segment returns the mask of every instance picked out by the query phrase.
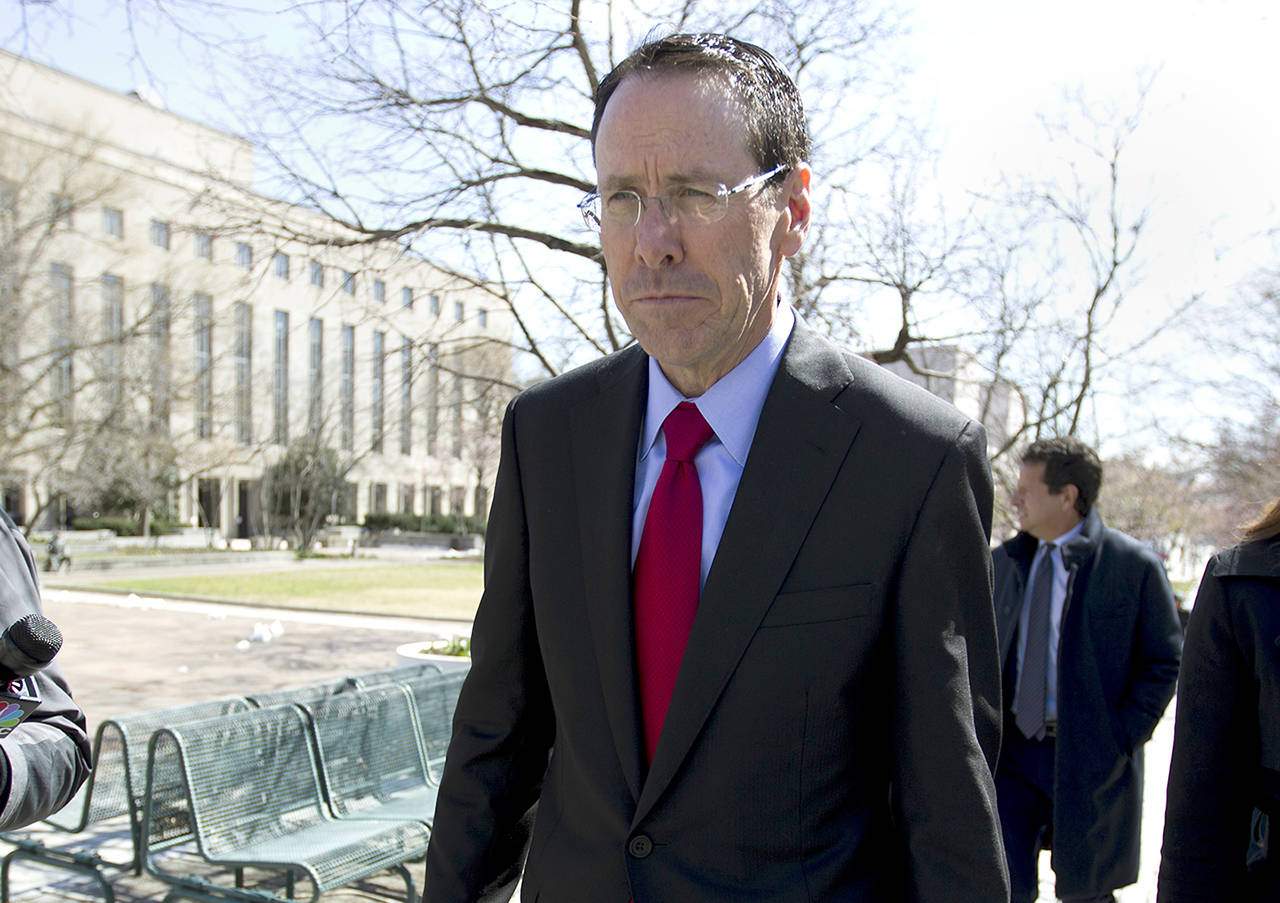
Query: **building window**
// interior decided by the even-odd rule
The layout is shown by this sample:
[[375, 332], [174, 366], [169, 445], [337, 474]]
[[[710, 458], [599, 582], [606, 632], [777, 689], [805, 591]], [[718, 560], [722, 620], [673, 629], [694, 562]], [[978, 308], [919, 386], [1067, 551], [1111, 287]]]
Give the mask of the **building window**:
[[465, 514], [465, 499], [466, 495], [464, 487], [451, 487], [450, 492], [450, 513], [455, 515], [462, 516]]
[[408, 287], [403, 287], [401, 292], [402, 306], [403, 309], [412, 310], [414, 306], [414, 293], [412, 288]]
[[197, 480], [197, 526], [204, 528], [219, 528], [221, 524], [221, 481], [217, 479], [201, 478]]
[[454, 303], [454, 317], [456, 322], [460, 323], [464, 321], [465, 315], [464, 301], [459, 300]]
[[381, 331], [374, 331], [373, 337], [372, 381], [371, 390], [371, 450], [375, 453], [383, 452], [385, 401], [384, 397], [385, 351], [385, 333]]
[[65, 195], [55, 193], [50, 195], [50, 217], [54, 227], [62, 226], [70, 229], [72, 225], [72, 215], [73, 205], [71, 199]]
[[385, 304], [386, 286], [385, 280], [375, 279], [373, 283], [373, 294], [375, 302], [381, 304]]
[[205, 232], [197, 232], [194, 237], [195, 254], [199, 258], [206, 260], [212, 260], [212, 234]]
[[195, 378], [195, 428], [196, 438], [207, 439], [212, 437], [212, 416], [213, 396], [212, 373], [213, 368], [212, 353], [212, 332], [213, 328], [212, 301], [210, 295], [197, 293], [194, 297]]
[[72, 270], [67, 264], [53, 263], [50, 267], [50, 283], [52, 302], [50, 309], [53, 359], [52, 376], [52, 419], [57, 426], [69, 426], [73, 418], [74, 384], [72, 331], [74, 322], [74, 283]]
[[248, 303], [236, 302], [234, 309], [235, 336], [234, 353], [235, 385], [235, 429], [237, 442], [243, 445], [250, 445], [253, 439], [252, 418], [252, 309]]
[[350, 295], [354, 295], [355, 291], [355, 284], [356, 278], [355, 273], [344, 270], [341, 287], [343, 292]]
[[354, 326], [343, 325], [341, 329], [342, 350], [341, 371], [341, 446], [343, 450], [354, 450], [355, 345]]
[[430, 515], [439, 516], [442, 512], [443, 490], [438, 486], [426, 486], [427, 506], [427, 511]]
[[485, 516], [489, 508], [488, 491], [486, 487], [482, 485], [477, 485], [474, 489], [474, 503], [473, 512], [475, 517], [478, 518]]
[[151, 243], [155, 246], [167, 251], [170, 250], [170, 227], [167, 221], [152, 220], [150, 225]]
[[324, 285], [324, 269], [323, 265], [316, 261], [310, 261], [310, 281], [311, 285], [322, 288]]
[[237, 265], [243, 269], [247, 270], [251, 269], [253, 261], [253, 256], [251, 244], [237, 241], [235, 259]]
[[452, 413], [453, 429], [452, 454], [453, 458], [461, 458], [463, 450], [463, 388], [461, 378], [455, 375], [453, 379], [453, 390]]
[[277, 277], [287, 281], [289, 277], [290, 260], [288, 255], [277, 250], [273, 255], [273, 271]]
[[432, 316], [438, 317], [440, 313], [441, 307], [440, 298], [438, 294], [432, 293], [429, 296], [429, 311]]
[[485, 309], [480, 309], [477, 314], [478, 326], [482, 329], [487, 328], [488, 311]]
[[289, 362], [289, 315], [287, 311], [276, 310], [274, 318], [273, 394], [273, 442], [282, 445], [287, 444], [289, 436], [289, 400], [288, 396]]
[[118, 239], [123, 239], [123, 214], [121, 210], [117, 208], [103, 206], [102, 210], [103, 216], [103, 229], [104, 233]]
[[401, 347], [400, 421], [400, 454], [405, 455], [411, 454], [412, 444], [412, 345], [411, 339], [403, 338]]
[[411, 515], [415, 514], [416, 486], [412, 484], [401, 484], [400, 511], [405, 514]]
[[439, 373], [439, 346], [433, 343], [428, 347], [427, 424], [427, 456], [435, 456], [438, 431], [439, 410], [438, 395], [440, 386]]
[[109, 412], [117, 410], [123, 398], [123, 374], [121, 370], [122, 361], [124, 304], [123, 282], [120, 277], [112, 274], [103, 274], [101, 278], [103, 343], [101, 359], [103, 371], [101, 377], [104, 387], [104, 398]]
[[151, 287], [152, 304], [150, 314], [151, 358], [150, 365], [151, 375], [150, 410], [153, 429], [162, 435], [168, 435], [170, 423], [170, 368], [171, 312], [169, 288], [163, 284], [153, 283]]
[[371, 513], [379, 514], [386, 513], [387, 507], [387, 486], [385, 483], [375, 482], [370, 485], [369, 507]]
[[323, 319], [312, 317], [309, 323], [309, 346], [308, 369], [309, 386], [308, 429], [313, 434], [318, 434], [322, 428], [323, 406]]

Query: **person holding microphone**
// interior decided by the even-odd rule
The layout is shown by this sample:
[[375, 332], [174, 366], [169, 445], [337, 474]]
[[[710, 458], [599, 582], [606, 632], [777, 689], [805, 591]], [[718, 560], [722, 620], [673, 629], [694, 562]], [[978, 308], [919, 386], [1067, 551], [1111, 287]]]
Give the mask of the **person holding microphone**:
[[[0, 831], [16, 829], [42, 819], [64, 807], [87, 778], [91, 765], [91, 753], [84, 714], [74, 701], [58, 662], [48, 660], [56, 649], [45, 636], [22, 634], [22, 640], [13, 635], [33, 623], [59, 636], [43, 616], [34, 558], [20, 531], [6, 513], [0, 510], [0, 629], [6, 633], [0, 640], [0, 674], [9, 682], [0, 687], [0, 704], [15, 699], [14, 706], [0, 705], [8, 717], [0, 720]], [[36, 703], [20, 719], [17, 709], [23, 701]], [[25, 678], [19, 685], [15, 678]]]

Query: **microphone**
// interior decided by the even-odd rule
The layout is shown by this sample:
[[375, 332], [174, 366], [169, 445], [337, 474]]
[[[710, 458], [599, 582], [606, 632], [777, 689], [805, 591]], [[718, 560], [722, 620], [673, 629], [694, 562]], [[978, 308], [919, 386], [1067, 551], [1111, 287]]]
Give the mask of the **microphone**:
[[9, 682], [32, 675], [49, 665], [60, 650], [63, 640], [61, 633], [55, 624], [43, 615], [33, 613], [25, 616], [14, 623], [0, 635], [0, 681]]
[[0, 738], [5, 737], [27, 718], [40, 702], [38, 687], [32, 676], [50, 664], [60, 650], [63, 640], [61, 633], [55, 624], [43, 615], [31, 613], [10, 625], [0, 636]]

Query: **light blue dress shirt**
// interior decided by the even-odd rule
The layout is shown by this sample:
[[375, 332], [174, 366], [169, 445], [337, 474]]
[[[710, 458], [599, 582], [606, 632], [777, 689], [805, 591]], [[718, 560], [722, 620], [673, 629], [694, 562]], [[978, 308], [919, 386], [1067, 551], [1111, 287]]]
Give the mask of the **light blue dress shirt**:
[[633, 508], [632, 564], [633, 568], [652, 494], [665, 460], [665, 438], [660, 429], [668, 414], [682, 401], [693, 401], [715, 434], [694, 458], [703, 497], [703, 519], [700, 588], [705, 583], [738, 486], [766, 396], [780, 364], [782, 353], [796, 321], [790, 305], [779, 303], [770, 332], [742, 361], [698, 398], [685, 398], [666, 378], [657, 362], [650, 356], [648, 400], [637, 451]]
[[[1027, 642], [1027, 608], [1036, 573], [1048, 557], [1054, 573], [1051, 591], [1046, 686], [1045, 720], [1049, 723], [1057, 723], [1058, 674], [1058, 653], [1062, 616], [1065, 605], [1069, 574], [1062, 555], [1062, 546], [1077, 537], [1083, 528], [1082, 522], [1052, 541], [1056, 547], [1049, 556], [1041, 553], [1046, 541], [1040, 541], [1028, 578], [1024, 595], [1022, 614], [1019, 620], [1017, 643], [1018, 680], [1021, 680], [1022, 664]], [[1017, 692], [1011, 709], [1016, 713]]]

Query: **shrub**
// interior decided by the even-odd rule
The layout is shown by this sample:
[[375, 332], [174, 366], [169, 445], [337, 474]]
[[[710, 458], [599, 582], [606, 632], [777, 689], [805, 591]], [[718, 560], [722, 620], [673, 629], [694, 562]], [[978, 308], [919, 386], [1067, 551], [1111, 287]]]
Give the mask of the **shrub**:
[[[72, 530], [97, 530], [102, 529], [114, 531], [117, 536], [140, 536], [142, 532], [141, 522], [134, 518], [123, 516], [75, 517], [72, 522]], [[157, 536], [178, 532], [182, 525], [165, 518], [153, 517], [150, 524], [151, 535]]]
[[363, 527], [373, 532], [396, 529], [406, 532], [422, 532], [455, 534], [460, 533], [484, 533], [486, 525], [484, 518], [449, 514], [419, 515], [404, 513], [370, 513], [365, 516]]

